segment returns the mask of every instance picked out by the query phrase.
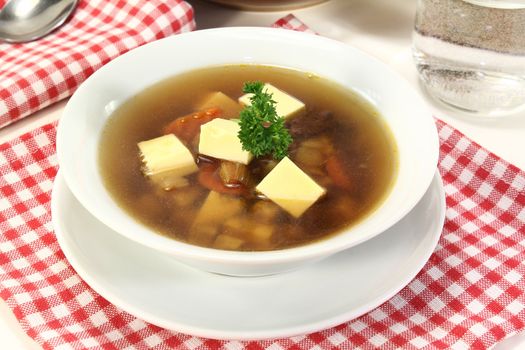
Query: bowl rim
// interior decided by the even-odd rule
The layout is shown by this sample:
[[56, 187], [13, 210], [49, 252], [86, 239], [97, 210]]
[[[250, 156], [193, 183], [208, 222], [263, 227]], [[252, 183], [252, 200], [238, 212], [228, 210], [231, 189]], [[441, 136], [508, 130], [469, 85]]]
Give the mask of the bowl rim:
[[[287, 29], [259, 27], [228, 27], [207, 29], [184, 33], [154, 41], [129, 51], [109, 62], [91, 75], [76, 91], [67, 103], [57, 128], [57, 157], [66, 183], [74, 195], [85, 208], [100, 221], [118, 233], [141, 244], [182, 258], [203, 262], [238, 263], [257, 266], [279, 263], [287, 263], [302, 260], [313, 260], [321, 258], [354, 246], [374, 237], [383, 232], [400, 220], [414, 208], [431, 184], [437, 166], [439, 154], [439, 140], [436, 127], [430, 110], [423, 100], [402, 76], [383, 62], [361, 50], [339, 41], [325, 37]], [[435, 166], [425, 179], [423, 186], [418, 187], [417, 199], [407, 204], [399, 212], [381, 225], [381, 229], [370, 233], [361, 239], [355, 239], [344, 242], [333, 238], [342, 236], [344, 230], [329, 237], [300, 246], [270, 251], [231, 251], [197, 246], [160, 235], [128, 215], [130, 220], [149, 231], [148, 236], [138, 238], [120, 229], [118, 223], [113, 221], [98, 210], [94, 204], [84, 199], [82, 191], [74, 186], [74, 174], [68, 166], [63, 166], [68, 148], [63, 136], [66, 132], [66, 120], [71, 118], [77, 98], [84, 93], [89, 82], [104, 75], [106, 71], [119, 64], [120, 61], [129, 56], [144, 52], [154, 45], [161, 45], [165, 42], [198, 36], [228, 35], [235, 34], [266, 36], [277, 35], [292, 40], [297, 39], [323, 43], [331, 46], [335, 49], [352, 52], [380, 65], [396, 77], [403, 86], [419, 99], [420, 107], [426, 110], [426, 115], [419, 116], [432, 129], [433, 139], [428, 141], [433, 143], [431, 161]], [[294, 69], [292, 63], [288, 68]], [[388, 200], [389, 194], [383, 201]]]

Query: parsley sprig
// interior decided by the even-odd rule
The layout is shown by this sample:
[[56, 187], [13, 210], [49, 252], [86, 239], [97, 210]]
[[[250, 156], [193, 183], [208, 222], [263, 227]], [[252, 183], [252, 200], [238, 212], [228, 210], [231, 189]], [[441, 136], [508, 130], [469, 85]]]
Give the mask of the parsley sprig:
[[284, 118], [277, 115], [275, 107], [276, 103], [272, 98], [272, 94], [263, 91], [264, 84], [258, 81], [245, 83], [243, 90], [244, 93], [251, 93], [251, 105], [244, 108], [240, 114], [240, 129], [238, 136], [241, 142], [243, 149], [250, 152], [256, 157], [258, 157], [271, 154], [275, 159], [279, 160], [283, 158], [287, 155], [289, 146], [292, 142], [292, 138], [284, 124], [285, 122]]

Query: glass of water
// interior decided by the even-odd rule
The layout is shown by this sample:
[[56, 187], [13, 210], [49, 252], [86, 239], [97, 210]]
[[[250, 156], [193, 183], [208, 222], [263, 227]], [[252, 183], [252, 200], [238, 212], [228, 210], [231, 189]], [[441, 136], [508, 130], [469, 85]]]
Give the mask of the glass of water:
[[515, 113], [525, 109], [525, 0], [418, 0], [413, 39], [413, 53], [420, 78], [431, 95], [448, 104], [468, 112], [483, 116], [498, 116]]

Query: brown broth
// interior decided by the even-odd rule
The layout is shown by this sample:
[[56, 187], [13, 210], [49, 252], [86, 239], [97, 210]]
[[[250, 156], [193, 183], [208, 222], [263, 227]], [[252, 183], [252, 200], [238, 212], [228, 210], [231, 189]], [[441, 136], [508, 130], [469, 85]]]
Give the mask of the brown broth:
[[[107, 188], [117, 203], [135, 219], [159, 233], [178, 240], [203, 246], [214, 247], [216, 236], [222, 232], [241, 239], [245, 242], [236, 250], [274, 250], [303, 245], [333, 235], [361, 220], [378, 207], [389, 191], [397, 170], [397, 150], [390, 132], [373, 106], [355, 93], [336, 84], [311, 74], [283, 68], [254, 65], [232, 65], [201, 69], [173, 77], [153, 85], [122, 104], [109, 119], [102, 135], [99, 150], [100, 169]], [[159, 190], [142, 175], [137, 143], [160, 136], [163, 127], [176, 118], [194, 112], [196, 103], [209, 92], [220, 91], [235, 99], [242, 95], [242, 87], [245, 82], [256, 80], [270, 83], [303, 101], [309, 111], [319, 112], [330, 111], [332, 127], [312, 138], [329, 140], [351, 179], [352, 186], [346, 190], [334, 185], [329, 176], [323, 174], [325, 158], [312, 166], [302, 166], [300, 146], [308, 137], [296, 136], [288, 157], [326, 189], [327, 193], [298, 218], [293, 217], [269, 201], [250, 196], [238, 199], [241, 209], [229, 214], [215, 228], [201, 227], [193, 223], [210, 190], [199, 185], [196, 174], [189, 175], [190, 187], [169, 191]], [[266, 160], [253, 160], [249, 166], [256, 181], [263, 177]], [[274, 214], [270, 221], [266, 216], [267, 211]], [[271, 231], [270, 239], [264, 239]], [[262, 233], [263, 238], [254, 232]]]

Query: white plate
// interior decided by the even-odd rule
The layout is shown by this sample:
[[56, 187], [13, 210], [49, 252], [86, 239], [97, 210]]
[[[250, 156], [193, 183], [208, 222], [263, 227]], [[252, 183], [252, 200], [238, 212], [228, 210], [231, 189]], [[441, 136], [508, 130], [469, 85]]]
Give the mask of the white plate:
[[84, 209], [74, 197], [60, 174], [56, 178], [52, 198], [53, 223], [58, 241], [65, 255], [77, 272], [93, 289], [120, 308], [142, 319], [165, 328], [198, 336], [220, 339], [260, 339], [284, 337], [312, 332], [338, 325], [366, 313], [389, 299], [405, 286], [421, 270], [436, 246], [444, 223], [445, 199], [441, 180], [438, 173], [424, 197], [408, 215], [389, 230], [367, 242], [297, 271], [278, 275], [252, 278], [229, 277], [207, 273], [182, 265], [169, 256], [131, 241], [116, 233], [98, 221]]

